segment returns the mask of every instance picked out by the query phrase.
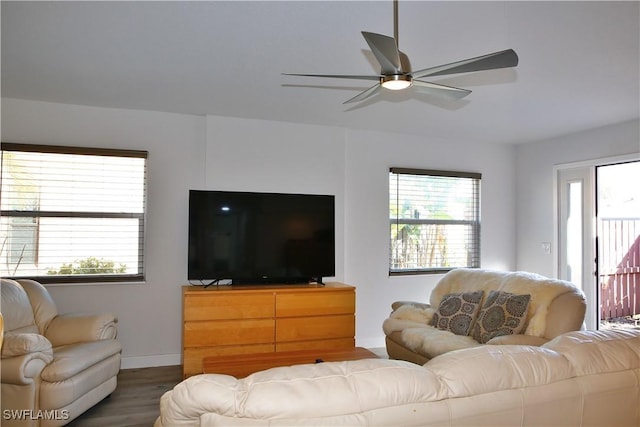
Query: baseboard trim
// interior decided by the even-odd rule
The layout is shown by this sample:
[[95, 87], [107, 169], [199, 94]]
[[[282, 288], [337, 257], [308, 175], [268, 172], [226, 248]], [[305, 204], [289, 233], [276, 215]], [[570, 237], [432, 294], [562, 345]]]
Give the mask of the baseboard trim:
[[385, 340], [384, 335], [381, 337], [370, 338], [360, 339], [356, 339], [356, 346], [360, 347], [369, 348], [377, 348], [384, 347], [385, 345]]
[[121, 369], [128, 369], [152, 367], [181, 365], [181, 354], [167, 354], [165, 355], [137, 356], [127, 357], [121, 358]]

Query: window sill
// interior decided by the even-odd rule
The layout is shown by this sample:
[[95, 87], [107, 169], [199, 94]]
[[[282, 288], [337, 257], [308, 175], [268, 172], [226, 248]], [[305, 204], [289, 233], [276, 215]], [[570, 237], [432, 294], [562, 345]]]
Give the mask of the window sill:
[[45, 283], [41, 283], [46, 287], [52, 287], [75, 286], [96, 286], [119, 285], [124, 285], [128, 286], [135, 285], [146, 285], [147, 283], [145, 279], [140, 281], [108, 281], [98, 282], [100, 281], [92, 282], [65, 282]]

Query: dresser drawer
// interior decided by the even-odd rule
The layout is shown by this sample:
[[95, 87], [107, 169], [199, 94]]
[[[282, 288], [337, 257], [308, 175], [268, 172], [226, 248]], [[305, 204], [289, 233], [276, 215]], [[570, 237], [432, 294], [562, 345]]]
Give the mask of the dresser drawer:
[[185, 322], [183, 334], [183, 347], [190, 347], [215, 346], [222, 345], [255, 344], [269, 343], [273, 343], [275, 334], [274, 332], [275, 322], [273, 319], [248, 319], [246, 320], [209, 321]]
[[323, 316], [314, 317], [292, 318], [276, 319], [276, 343], [284, 342], [328, 339], [339, 338], [353, 338], [355, 334], [355, 316], [351, 314], [349, 315]]
[[288, 293], [281, 293], [276, 296], [276, 317], [286, 317], [309, 316], [343, 314], [353, 314], [355, 310], [355, 293], [352, 291], [341, 291], [339, 292], [323, 291], [311, 293], [310, 292]]
[[238, 292], [237, 294], [221, 293], [214, 293], [186, 295], [184, 299], [184, 321], [207, 320], [241, 319], [260, 318], [274, 318], [274, 295], [271, 293], [250, 293]]

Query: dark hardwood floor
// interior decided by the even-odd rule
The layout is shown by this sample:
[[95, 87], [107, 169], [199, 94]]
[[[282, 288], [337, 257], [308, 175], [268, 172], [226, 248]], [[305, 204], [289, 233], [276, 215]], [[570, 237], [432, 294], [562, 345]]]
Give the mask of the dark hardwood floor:
[[182, 366], [170, 366], [121, 370], [118, 376], [118, 384], [116, 390], [108, 397], [70, 423], [68, 427], [151, 427], [159, 414], [159, 403], [161, 395], [171, 389], [182, 380]]

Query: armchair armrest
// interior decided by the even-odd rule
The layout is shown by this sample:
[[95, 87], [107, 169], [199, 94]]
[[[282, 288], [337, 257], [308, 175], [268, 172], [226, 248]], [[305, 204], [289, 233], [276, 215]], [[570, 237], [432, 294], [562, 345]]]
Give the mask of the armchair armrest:
[[404, 305], [412, 305], [418, 308], [423, 309], [430, 308], [431, 306], [430, 304], [426, 303], [417, 302], [411, 301], [397, 301], [392, 303], [391, 307], [393, 311], [397, 310], [400, 307]]
[[82, 342], [95, 341], [105, 339], [115, 339], [117, 335], [117, 318], [111, 313], [103, 314], [65, 314], [57, 316], [52, 320], [45, 333], [46, 337], [50, 340], [54, 347]]
[[38, 352], [52, 354], [52, 345], [50, 341], [42, 335], [33, 333], [6, 333], [4, 336], [4, 341], [2, 346], [1, 357], [4, 359]]
[[38, 377], [45, 366], [53, 361], [53, 352], [51, 343], [42, 335], [31, 333], [8, 333], [4, 335], [2, 350], [2, 362], [0, 365], [0, 374], [2, 383], [23, 385], [32, 383], [34, 378]]

